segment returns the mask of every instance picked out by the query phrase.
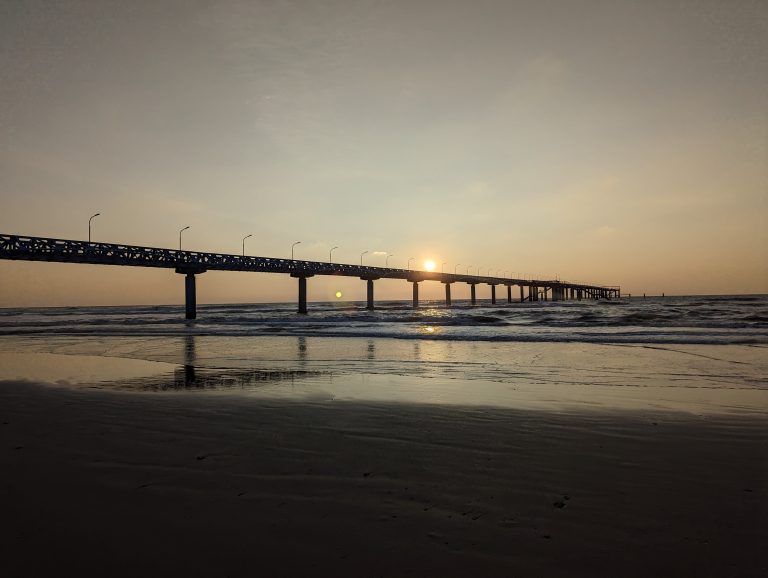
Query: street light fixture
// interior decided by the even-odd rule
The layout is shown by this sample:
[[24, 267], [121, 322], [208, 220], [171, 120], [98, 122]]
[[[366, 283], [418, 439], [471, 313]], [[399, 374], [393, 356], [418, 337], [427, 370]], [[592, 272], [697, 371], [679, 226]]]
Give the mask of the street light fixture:
[[443, 262], [441, 268], [441, 273], [445, 274], [444, 273], [444, 267], [446, 263], [447, 265], [447, 262]]
[[242, 241], [243, 245], [243, 249], [242, 253], [244, 257], [245, 255], [245, 240], [248, 238], [252, 237], [252, 234], [248, 234], [250, 235], [245, 236]]
[[298, 242], [293, 243], [291, 249], [291, 260], [294, 260], [294, 248], [296, 245], [301, 243], [301, 241], [296, 241]]
[[179, 231], [179, 251], [183, 250], [182, 249], [182, 232], [190, 228], [190, 226], [186, 226]]
[[410, 257], [408, 260], [407, 266], [407, 270], [410, 271], [410, 262], [416, 259], [414, 258], [416, 257]]
[[457, 263], [455, 266], [454, 271], [454, 275], [458, 274], [457, 273], [457, 269], [460, 264], [461, 263]]
[[473, 268], [473, 265], [468, 265], [467, 268], [467, 273], [465, 274], [469, 275], [469, 271], [472, 266]]
[[88, 241], [90, 244], [91, 240], [91, 223], [92, 219], [98, 216], [100, 216], [100, 213], [96, 213], [89, 218], [88, 225]]
[[363, 266], [363, 256], [369, 252], [368, 250], [367, 250], [362, 253], [361, 252], [360, 259], [360, 265]]
[[387, 254], [385, 261], [385, 267], [388, 267], [388, 259], [393, 256], [395, 255], [391, 254]]
[[333, 263], [332, 262], [332, 254], [333, 250], [334, 250], [338, 248], [338, 246], [335, 246], [331, 248], [329, 252], [329, 264]]

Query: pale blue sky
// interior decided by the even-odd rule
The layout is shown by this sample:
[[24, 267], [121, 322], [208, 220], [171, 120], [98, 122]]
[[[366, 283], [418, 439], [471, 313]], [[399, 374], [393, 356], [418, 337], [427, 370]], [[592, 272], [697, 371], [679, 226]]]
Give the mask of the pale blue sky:
[[[324, 260], [334, 244], [336, 260], [355, 263], [364, 250], [394, 253], [389, 263], [403, 267], [409, 256], [504, 270], [619, 285], [634, 293], [768, 292], [767, 176], [768, 12], [765, 2], [408, 1], [132, 2], [1, 2], [0, 14], [0, 232], [84, 239], [89, 215], [99, 211], [93, 234], [98, 240], [173, 247], [184, 225], [187, 249], [238, 252], [244, 234], [251, 254], [286, 257], [294, 240], [300, 258]], [[96, 303], [164, 303], [181, 301], [181, 279], [167, 272], [0, 262], [0, 306]], [[199, 282], [201, 301], [293, 300], [294, 280], [260, 275], [206, 274]], [[309, 298], [324, 299], [339, 286], [351, 297], [363, 297], [363, 282], [312, 279]], [[382, 283], [381, 296], [408, 298], [409, 285]], [[439, 295], [443, 288], [437, 284], [422, 293]]]

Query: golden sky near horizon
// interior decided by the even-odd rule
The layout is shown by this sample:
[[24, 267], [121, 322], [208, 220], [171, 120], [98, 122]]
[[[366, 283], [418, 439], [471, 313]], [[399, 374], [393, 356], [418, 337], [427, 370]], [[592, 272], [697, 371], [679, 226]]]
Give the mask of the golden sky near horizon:
[[[0, 6], [0, 232], [84, 240], [92, 213], [94, 240], [174, 248], [185, 225], [184, 247], [193, 250], [239, 253], [244, 235], [248, 254], [286, 258], [296, 240], [296, 258], [325, 261], [334, 245], [334, 260], [357, 264], [364, 250], [367, 264], [405, 267], [409, 256], [453, 271], [455, 265], [611, 285], [635, 294], [768, 293], [768, 5], [762, 1], [551, 2], [487, 0], [127, 2], [1, 2]], [[183, 278], [166, 270], [0, 261], [0, 307], [183, 302]], [[198, 279], [199, 302], [292, 301], [296, 281], [279, 275], [209, 272]], [[365, 284], [357, 279], [315, 278], [309, 280], [309, 299], [365, 298]], [[377, 298], [410, 298], [407, 282], [377, 282]], [[424, 283], [422, 298], [442, 296], [440, 283]], [[454, 299], [468, 296], [468, 288], [455, 287]]]

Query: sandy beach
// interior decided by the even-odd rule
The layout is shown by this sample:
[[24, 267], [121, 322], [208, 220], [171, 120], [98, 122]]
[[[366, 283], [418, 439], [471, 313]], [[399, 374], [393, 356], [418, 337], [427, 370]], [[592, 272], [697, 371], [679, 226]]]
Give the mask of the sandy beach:
[[227, 392], [145, 393], [93, 390], [5, 381], [0, 386], [0, 493], [3, 513], [0, 575], [7, 576], [586, 576], [760, 576], [768, 571], [763, 545], [768, 541], [768, 429], [763, 415], [702, 415], [664, 410], [626, 411], [544, 410], [370, 401], [268, 399]]

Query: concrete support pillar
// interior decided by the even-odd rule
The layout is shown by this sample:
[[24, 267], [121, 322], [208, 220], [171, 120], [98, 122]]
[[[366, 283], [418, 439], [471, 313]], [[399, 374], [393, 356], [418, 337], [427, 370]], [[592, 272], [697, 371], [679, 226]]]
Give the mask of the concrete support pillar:
[[519, 289], [520, 291], [520, 302], [523, 303], [524, 301], [524, 289], [523, 285], [520, 285]]
[[189, 320], [196, 319], [196, 284], [195, 273], [187, 272], [185, 278], [185, 317]]
[[470, 284], [470, 288], [471, 302], [472, 305], [476, 305], [476, 288], [475, 284]]
[[491, 302], [492, 304], [496, 304], [496, 285], [491, 284], [493, 285], [489, 286], [491, 287]]
[[413, 287], [413, 306], [414, 308], [418, 308], [419, 306], [418, 281], [412, 281]]
[[446, 307], [450, 307], [452, 306], [451, 297], [451, 284], [449, 283], [444, 283], [445, 287], [445, 301]]
[[307, 314], [307, 278], [303, 276], [298, 276], [298, 314]]
[[511, 285], [507, 285], [507, 301], [508, 303], [512, 303], [512, 287]]
[[367, 310], [374, 310], [374, 281], [371, 279], [367, 279]]

